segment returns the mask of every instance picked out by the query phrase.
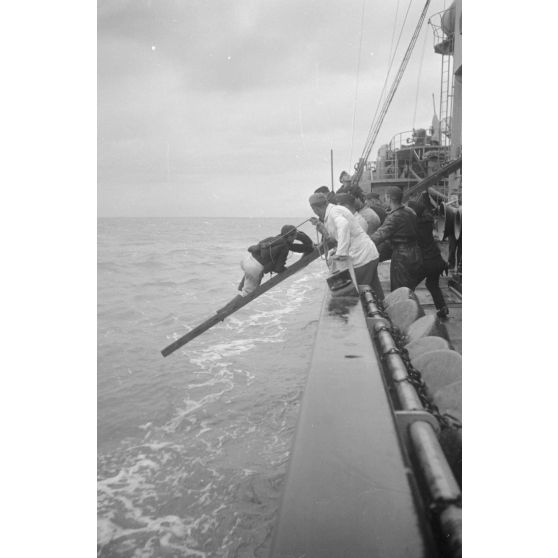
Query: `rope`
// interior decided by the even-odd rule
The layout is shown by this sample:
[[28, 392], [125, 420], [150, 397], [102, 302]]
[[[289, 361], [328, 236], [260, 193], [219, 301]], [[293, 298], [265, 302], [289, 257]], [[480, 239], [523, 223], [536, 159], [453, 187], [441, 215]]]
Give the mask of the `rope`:
[[[392, 30], [392, 34], [389, 54], [388, 59], [388, 69], [380, 95], [378, 101], [375, 112], [372, 119], [372, 125], [373, 125], [382, 100], [389, 77], [395, 56], [396, 48], [394, 52], [394, 47], [395, 33], [397, 25], [397, 20], [399, 9], [400, 1], [398, 0], [397, 1], [396, 11]], [[406, 14], [402, 25], [404, 26], [407, 14]], [[407, 13], [409, 12], [410, 2], [407, 9]], [[367, 142], [369, 136], [367, 136]]]
[[392, 30], [392, 34], [388, 59], [388, 64], [390, 64], [392, 60], [393, 50], [397, 20], [400, 2], [400, 0], [397, 0], [396, 12], [395, 16], [394, 23]]
[[355, 85], [354, 110], [353, 108], [352, 136], [349, 163], [349, 168], [352, 160], [352, 155], [354, 143], [355, 133], [355, 129], [357, 106], [358, 91], [360, 70], [361, 57], [363, 37], [364, 19], [365, 12], [366, 0], [363, 0], [362, 6], [361, 19], [361, 24], [360, 39], [358, 56], [357, 63], [357, 75]]
[[328, 248], [325, 235], [322, 235], [322, 237], [320, 240], [318, 231], [316, 228], [316, 245], [319, 246], [321, 245], [321, 249], [323, 256], [324, 257], [320, 256], [320, 259], [325, 262], [326, 265], [329, 270], [328, 249]]
[[371, 126], [365, 143], [369, 142], [372, 135], [377, 114], [380, 107], [391, 71], [399, 45], [402, 34], [408, 15], [411, 4], [411, 0], [410, 0], [405, 14], [395, 49], [393, 49], [393, 42], [397, 20], [397, 16], [399, 5], [399, 0], [397, 5], [396, 18], [394, 22], [394, 27], [392, 33], [392, 44], [390, 48], [390, 55], [388, 60], [389, 64], [388, 69], [373, 117]]
[[[382, 92], [381, 97], [383, 96], [391, 70], [399, 46], [405, 24], [407, 19], [411, 4], [411, 1], [409, 1], [401, 28], [393, 54], [388, 71]], [[380, 112], [380, 120], [375, 121], [376, 115], [380, 105], [380, 100], [378, 104], [369, 133], [367, 140], [368, 145], [375, 140], [375, 135], [377, 135], [376, 128], [379, 132], [379, 127], [383, 120], [382, 114]], [[390, 90], [391, 97], [395, 92], [394, 90], [392, 95], [391, 92], [394, 88], [396, 89], [400, 79], [399, 74], [403, 75], [402, 74], [402, 68], [405, 69], [407, 60], [407, 56], [410, 55], [409, 48], [413, 49], [414, 45], [413, 39], [405, 54], [397, 75], [394, 81]], [[385, 112], [387, 112], [387, 108], [392, 99], [389, 99], [387, 106], [385, 100], [384, 101]], [[422, 26], [422, 22], [424, 18], [419, 19], [419, 25]], [[363, 152], [363, 156], [367, 151], [367, 145]], [[423, 12], [424, 13], [426, 9], [426, 6]], [[429, 0], [428, 0], [427, 5], [429, 4]], [[370, 145], [370, 151], [372, 146]], [[384, 111], [384, 108], [381, 109]], [[416, 29], [415, 32], [416, 35]]]
[[[306, 220], [295, 226], [295, 229], [297, 229], [307, 222], [308, 222], [313, 218], [311, 217], [310, 217], [306, 219]], [[277, 236], [276, 239], [282, 238], [288, 236], [292, 234], [292, 231], [288, 232], [290, 233], [286, 233], [282, 235]]]
[[389, 91], [377, 121], [372, 126], [369, 134], [368, 139], [358, 164], [357, 169], [353, 176], [352, 183], [357, 184], [363, 172], [365, 162], [367, 161], [381, 126], [386, 115], [410, 58], [423, 23], [431, 0], [427, 0], [420, 17], [414, 32], [410, 43], [405, 53], [395, 78]]

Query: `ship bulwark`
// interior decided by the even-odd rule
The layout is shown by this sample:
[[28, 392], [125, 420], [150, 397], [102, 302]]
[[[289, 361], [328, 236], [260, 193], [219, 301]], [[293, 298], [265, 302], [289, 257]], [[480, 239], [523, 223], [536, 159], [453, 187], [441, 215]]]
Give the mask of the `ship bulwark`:
[[358, 298], [331, 298], [328, 292], [324, 301], [310, 370], [302, 405], [271, 555], [275, 558], [297, 557], [314, 558], [366, 557], [405, 558], [433, 557], [438, 554], [433, 547], [431, 533], [418, 510], [409, 479], [410, 472], [406, 466], [379, 363], [370, 338], [363, 310]]

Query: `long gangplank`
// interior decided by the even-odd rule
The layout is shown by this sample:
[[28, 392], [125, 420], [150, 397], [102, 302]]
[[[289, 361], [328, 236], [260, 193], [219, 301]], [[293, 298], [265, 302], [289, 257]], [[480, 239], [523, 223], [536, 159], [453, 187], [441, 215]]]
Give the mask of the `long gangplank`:
[[258, 287], [257, 289], [222, 312], [220, 312], [209, 318], [189, 332], [172, 343], [161, 351], [164, 358], [176, 350], [200, 335], [253, 300], [305, 267], [318, 258], [323, 251], [320, 245], [311, 253], [304, 255], [294, 263], [287, 267], [285, 271], [273, 277]]

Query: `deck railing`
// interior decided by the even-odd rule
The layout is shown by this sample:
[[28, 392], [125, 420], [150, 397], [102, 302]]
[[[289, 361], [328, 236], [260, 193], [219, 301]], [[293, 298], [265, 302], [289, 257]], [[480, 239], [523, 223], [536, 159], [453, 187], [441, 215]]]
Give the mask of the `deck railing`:
[[372, 175], [373, 181], [390, 180], [403, 180], [407, 179], [413, 181], [420, 180], [433, 173], [449, 159], [449, 148], [438, 144], [432, 135], [432, 129], [419, 129], [400, 133], [393, 137], [389, 144], [380, 148]]

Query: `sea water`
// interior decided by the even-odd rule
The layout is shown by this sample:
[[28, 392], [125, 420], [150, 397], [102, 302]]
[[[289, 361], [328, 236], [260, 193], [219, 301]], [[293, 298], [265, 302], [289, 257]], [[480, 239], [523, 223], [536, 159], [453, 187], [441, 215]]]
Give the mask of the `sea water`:
[[[302, 395], [310, 362], [324, 290], [325, 265], [318, 260], [165, 359], [159, 351], [207, 318], [237, 294], [236, 287], [243, 274], [238, 264], [247, 247], [268, 236], [278, 234], [282, 224], [297, 224], [304, 219], [197, 218], [173, 219], [100, 219], [98, 223], [98, 557], [260, 557], [268, 554]], [[312, 227], [305, 225], [302, 229], [312, 236]]]

